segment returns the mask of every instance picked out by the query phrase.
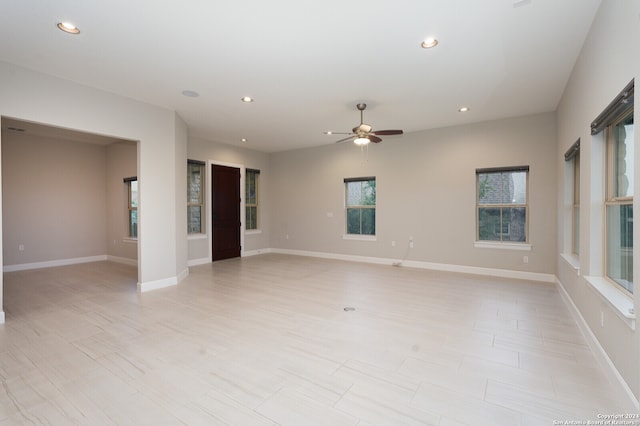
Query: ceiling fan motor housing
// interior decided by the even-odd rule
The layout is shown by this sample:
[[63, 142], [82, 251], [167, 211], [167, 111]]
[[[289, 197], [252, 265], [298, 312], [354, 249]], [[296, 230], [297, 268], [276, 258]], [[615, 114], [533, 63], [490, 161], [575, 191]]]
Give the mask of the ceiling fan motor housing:
[[370, 133], [372, 129], [373, 128], [369, 125], [365, 124], [361, 124], [358, 126], [353, 128], [352, 131], [357, 134], [360, 133]]

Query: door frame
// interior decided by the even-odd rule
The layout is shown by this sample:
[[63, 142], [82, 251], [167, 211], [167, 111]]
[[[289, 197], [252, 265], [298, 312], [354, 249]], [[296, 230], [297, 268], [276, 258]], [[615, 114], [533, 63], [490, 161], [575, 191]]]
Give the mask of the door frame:
[[212, 160], [207, 160], [206, 165], [206, 174], [207, 190], [205, 190], [205, 202], [207, 231], [206, 232], [208, 244], [208, 259], [209, 263], [213, 262], [213, 249], [212, 245], [213, 239], [213, 227], [212, 214], [213, 208], [212, 191], [213, 187], [212, 183], [212, 166], [214, 165], [230, 167], [239, 169], [240, 173], [240, 220], [241, 224], [240, 231], [240, 244], [241, 246], [240, 257], [244, 257], [245, 247], [245, 166], [242, 164]]

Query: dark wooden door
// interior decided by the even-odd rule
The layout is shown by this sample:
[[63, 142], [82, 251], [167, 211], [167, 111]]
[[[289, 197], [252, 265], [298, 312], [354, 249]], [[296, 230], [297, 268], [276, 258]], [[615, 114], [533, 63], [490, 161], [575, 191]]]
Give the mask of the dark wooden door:
[[241, 252], [240, 239], [241, 220], [240, 217], [240, 169], [238, 168], [216, 165], [212, 165], [212, 198], [213, 202], [212, 211], [213, 232], [212, 241], [212, 257], [213, 261], [237, 257], [239, 257]]

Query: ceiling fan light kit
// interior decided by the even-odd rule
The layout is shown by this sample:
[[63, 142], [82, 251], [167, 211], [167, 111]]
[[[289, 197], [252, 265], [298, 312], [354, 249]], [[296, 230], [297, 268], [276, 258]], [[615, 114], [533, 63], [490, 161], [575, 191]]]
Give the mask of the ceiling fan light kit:
[[[371, 142], [378, 143], [382, 141], [379, 135], [385, 136], [394, 135], [399, 135], [403, 134], [403, 130], [385, 130], [373, 131], [373, 127], [363, 122], [363, 113], [367, 105], [363, 103], [358, 103], [356, 107], [360, 112], [361, 119], [360, 124], [352, 129], [352, 132], [343, 134], [351, 135], [341, 140], [336, 141], [337, 144], [351, 140], [358, 146], [365, 146]], [[325, 134], [337, 134], [333, 132], [325, 132]]]

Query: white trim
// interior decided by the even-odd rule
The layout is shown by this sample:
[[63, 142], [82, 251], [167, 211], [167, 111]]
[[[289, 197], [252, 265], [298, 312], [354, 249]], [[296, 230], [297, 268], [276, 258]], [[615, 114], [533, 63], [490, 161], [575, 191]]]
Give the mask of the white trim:
[[269, 253], [274, 253], [314, 257], [339, 260], [398, 266], [404, 266], [413, 268], [435, 270], [480, 275], [501, 277], [554, 283], [556, 279], [555, 275], [550, 274], [488, 268], [470, 266], [434, 263], [417, 261], [399, 261], [395, 259], [350, 255], [283, 249], [269, 249]]
[[125, 237], [122, 240], [123, 243], [132, 244], [136, 244], [138, 243], [138, 239], [137, 238]]
[[207, 239], [208, 237], [206, 233], [195, 233], [191, 234], [188, 234], [187, 240], [188, 238], [189, 242], [191, 240], [196, 240]]
[[144, 293], [149, 291], [156, 290], [177, 285], [178, 283], [178, 277], [172, 277], [168, 278], [154, 281], [144, 282], [145, 283], [137, 282], [137, 288], [140, 293]]
[[[251, 235], [262, 234], [262, 230], [260, 229], [255, 229], [251, 230], [247, 230], [245, 231], [245, 235]], [[245, 219], [246, 221], [246, 218]]]
[[5, 315], [4, 311], [0, 311], [0, 324], [4, 324], [5, 322]]
[[633, 330], [635, 330], [635, 322], [636, 316], [634, 312], [634, 305], [633, 300], [615, 287], [615, 284], [613, 284], [603, 277], [589, 276], [584, 276], [591, 289], [613, 308], [613, 311]]
[[242, 254], [242, 257], [249, 257], [258, 255], [263, 254], [273, 253], [273, 250], [268, 248], [269, 249], [260, 249], [248, 251], [244, 251]]
[[580, 263], [579, 258], [577, 258], [574, 254], [562, 253], [560, 255], [563, 260], [573, 269], [576, 271], [577, 275], [580, 275]]
[[576, 321], [584, 336], [589, 346], [600, 364], [609, 375], [611, 383], [618, 383], [620, 391], [624, 393], [630, 403], [634, 406], [636, 410], [640, 409], [640, 403], [603, 348], [579, 310], [562, 284], [560, 280], [556, 278], [556, 284], [563, 300]]
[[356, 255], [349, 255], [320, 252], [304, 251], [300, 250], [278, 249], [270, 249], [272, 253], [311, 257], [358, 262], [378, 264], [387, 264], [389, 265], [397, 261], [394, 260], [382, 258], [360, 256]]
[[368, 241], [377, 241], [377, 239], [375, 235], [368, 235], [348, 234], [344, 234], [342, 238], [344, 240]]
[[107, 259], [105, 260], [117, 263], [124, 264], [132, 266], [137, 266], [138, 264], [137, 260], [135, 259], [121, 257], [109, 255], [107, 255]]
[[474, 241], [474, 247], [476, 248], [499, 249], [510, 250], [531, 251], [532, 246], [530, 244], [520, 243], [497, 242], [479, 241]]
[[414, 261], [403, 261], [402, 265], [415, 268], [435, 270], [451, 272], [508, 278], [534, 281], [551, 283], [555, 283], [555, 275], [551, 274], [512, 270], [461, 265], [445, 264]]
[[78, 264], [96, 262], [108, 260], [106, 255], [100, 255], [96, 256], [87, 257], [64, 259], [48, 261], [11, 265], [3, 265], [3, 272], [12, 272], [36, 269], [38, 269]]
[[194, 259], [188, 260], [188, 266], [190, 267], [197, 266], [205, 264], [211, 263], [211, 259], [207, 258], [201, 258], [197, 259]]
[[178, 274], [177, 279], [178, 283], [182, 282], [182, 281], [188, 277], [189, 273], [189, 269], [188, 267], [184, 269]]

